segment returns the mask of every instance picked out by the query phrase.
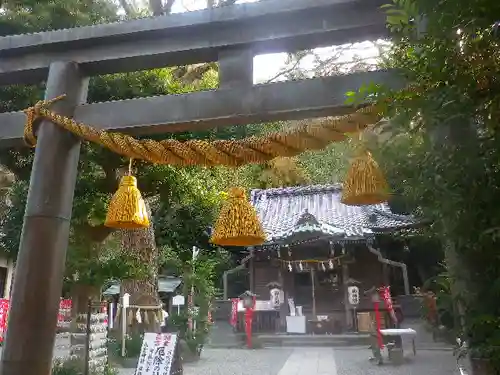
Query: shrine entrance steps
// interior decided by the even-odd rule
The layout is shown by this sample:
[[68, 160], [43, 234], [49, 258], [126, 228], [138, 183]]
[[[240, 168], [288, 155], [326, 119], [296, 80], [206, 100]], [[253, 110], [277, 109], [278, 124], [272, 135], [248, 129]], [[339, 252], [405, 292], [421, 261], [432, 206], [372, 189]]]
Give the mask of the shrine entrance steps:
[[207, 347], [218, 348], [241, 348], [244, 344], [244, 340], [245, 338], [243, 333], [235, 333], [232, 328], [230, 324], [226, 321], [219, 320], [214, 322], [210, 330], [210, 334], [207, 343]]
[[341, 347], [364, 346], [368, 347], [370, 344], [370, 337], [368, 334], [356, 333], [344, 334], [321, 335], [285, 334], [263, 335], [258, 335], [258, 340], [262, 347]]

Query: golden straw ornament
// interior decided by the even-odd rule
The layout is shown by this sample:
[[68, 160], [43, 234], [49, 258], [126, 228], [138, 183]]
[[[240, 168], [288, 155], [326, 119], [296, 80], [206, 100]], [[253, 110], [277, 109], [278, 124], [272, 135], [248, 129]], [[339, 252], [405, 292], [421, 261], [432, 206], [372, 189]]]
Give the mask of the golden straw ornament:
[[145, 203], [137, 186], [137, 179], [131, 175], [132, 165], [132, 160], [130, 158], [128, 175], [122, 176], [118, 189], [111, 199], [109, 205], [105, 223], [105, 226], [118, 229], [130, 229], [147, 228], [150, 224]]
[[265, 235], [260, 221], [254, 208], [247, 199], [244, 189], [238, 187], [234, 187], [229, 190], [227, 199], [223, 205], [219, 216], [215, 224], [210, 242], [223, 246], [254, 246], [259, 245], [265, 242]]
[[347, 205], [357, 206], [377, 204], [386, 202], [389, 198], [389, 186], [378, 164], [373, 158], [370, 152], [365, 149], [352, 161], [343, 185], [341, 202]]

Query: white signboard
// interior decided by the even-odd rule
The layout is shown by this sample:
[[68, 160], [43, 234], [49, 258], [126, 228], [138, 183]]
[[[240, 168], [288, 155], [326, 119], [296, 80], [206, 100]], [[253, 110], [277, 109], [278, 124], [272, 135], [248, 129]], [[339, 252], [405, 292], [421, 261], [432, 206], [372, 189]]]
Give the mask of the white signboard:
[[296, 310], [295, 303], [293, 298], [288, 298], [288, 303], [290, 312], [290, 316], [295, 316], [296, 314]]
[[360, 296], [359, 295], [359, 288], [356, 286], [349, 286], [348, 289], [348, 299], [350, 304], [353, 305], [358, 305], [359, 303]]
[[270, 290], [270, 301], [271, 305], [275, 308], [279, 308], [281, 303], [280, 298], [280, 289], [275, 288]]
[[199, 313], [200, 308], [197, 306], [193, 306], [191, 310], [191, 314], [193, 317], [197, 317]]
[[172, 305], [175, 306], [181, 306], [185, 305], [185, 297], [182, 295], [177, 295], [172, 298]]
[[172, 365], [177, 341], [177, 334], [163, 333], [159, 334], [155, 333], [145, 333], [137, 366], [134, 375], [170, 375]]

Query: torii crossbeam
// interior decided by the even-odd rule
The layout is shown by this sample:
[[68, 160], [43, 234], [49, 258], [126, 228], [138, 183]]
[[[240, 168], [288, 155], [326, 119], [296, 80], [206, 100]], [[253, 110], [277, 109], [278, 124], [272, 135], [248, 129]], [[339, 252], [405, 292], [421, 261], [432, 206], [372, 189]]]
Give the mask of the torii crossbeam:
[[[34, 83], [47, 80], [45, 99], [51, 99], [66, 93], [66, 99], [53, 104], [54, 111], [102, 129], [111, 129], [139, 135], [279, 120], [299, 119], [344, 114], [351, 110], [344, 105], [344, 92], [358, 89], [364, 82], [390, 83], [393, 77], [390, 72], [382, 71], [253, 86], [253, 58], [257, 53], [290, 52], [312, 48], [387, 37], [384, 15], [379, 9], [384, 0], [264, 0], [260, 2], [118, 23], [0, 38], [0, 85]], [[39, 128], [15, 277], [8, 327], [0, 369], [0, 375], [46, 375], [50, 373], [58, 312], [80, 148], [80, 140], [46, 120]], [[220, 84], [218, 90], [180, 95], [171, 95], [105, 103], [86, 104], [88, 76], [203, 62], [219, 61]], [[23, 112], [0, 114], [0, 147], [19, 145], [22, 140], [25, 117]]]

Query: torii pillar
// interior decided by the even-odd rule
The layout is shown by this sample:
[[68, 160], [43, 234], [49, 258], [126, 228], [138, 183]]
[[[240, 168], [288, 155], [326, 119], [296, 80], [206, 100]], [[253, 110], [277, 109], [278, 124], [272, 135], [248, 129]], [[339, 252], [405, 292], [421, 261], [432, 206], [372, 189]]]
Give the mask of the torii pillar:
[[[40, 125], [31, 176], [11, 301], [8, 326], [0, 368], [0, 375], [49, 375], [51, 371], [59, 302], [61, 294], [74, 192], [77, 175], [80, 147], [80, 140], [73, 135], [48, 121], [43, 121]], [[45, 99], [51, 99], [66, 93], [66, 99], [53, 104], [54, 112], [71, 117], [76, 106], [86, 101], [88, 85], [88, 79], [82, 76], [77, 64], [69, 62], [54, 62], [50, 66], [46, 88]]]

